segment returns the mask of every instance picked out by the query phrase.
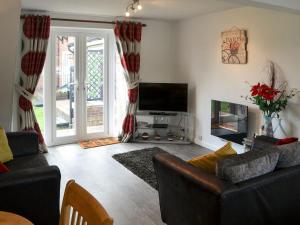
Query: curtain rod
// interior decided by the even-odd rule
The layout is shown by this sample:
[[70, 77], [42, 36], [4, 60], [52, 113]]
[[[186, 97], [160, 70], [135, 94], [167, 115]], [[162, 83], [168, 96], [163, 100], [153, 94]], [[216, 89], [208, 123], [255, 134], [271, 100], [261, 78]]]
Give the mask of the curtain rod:
[[[60, 21], [75, 22], [93, 23], [111, 24], [116, 24], [116, 22], [112, 21], [104, 21], [88, 20], [84, 20], [72, 19], [56, 18], [51, 18], [51, 20], [56, 21]], [[23, 15], [19, 18], [23, 19], [26, 17]], [[148, 26], [146, 24], [142, 24], [143, 28], [144, 27]]]

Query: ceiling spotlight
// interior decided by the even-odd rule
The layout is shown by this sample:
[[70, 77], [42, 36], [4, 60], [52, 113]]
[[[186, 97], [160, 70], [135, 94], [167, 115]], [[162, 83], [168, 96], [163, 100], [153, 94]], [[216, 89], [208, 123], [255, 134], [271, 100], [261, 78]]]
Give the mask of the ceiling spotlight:
[[129, 17], [130, 16], [130, 12], [135, 13], [139, 10], [142, 10], [143, 7], [142, 6], [140, 3], [140, 0], [131, 0], [131, 2], [127, 5], [126, 10], [126, 14], [125, 12], [126, 17]]

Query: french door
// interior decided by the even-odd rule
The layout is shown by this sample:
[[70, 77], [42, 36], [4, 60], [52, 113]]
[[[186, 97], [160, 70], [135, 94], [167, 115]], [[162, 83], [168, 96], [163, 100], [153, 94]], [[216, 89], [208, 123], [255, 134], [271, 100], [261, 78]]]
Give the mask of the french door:
[[51, 95], [49, 102], [51, 112], [49, 114], [51, 118], [51, 139], [52, 144], [61, 144], [98, 137], [104, 137], [108, 135], [108, 84], [109, 50], [109, 36], [106, 31], [81, 29], [54, 28], [51, 32], [51, 85], [50, 89]]

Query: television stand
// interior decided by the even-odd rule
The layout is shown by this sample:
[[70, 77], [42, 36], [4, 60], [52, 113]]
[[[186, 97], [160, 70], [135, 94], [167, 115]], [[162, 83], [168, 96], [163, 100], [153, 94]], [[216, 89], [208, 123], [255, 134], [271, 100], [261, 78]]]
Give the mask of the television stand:
[[178, 112], [154, 112], [138, 111], [136, 115], [136, 120], [134, 125], [135, 129], [134, 128], [135, 132], [133, 136], [133, 142], [146, 143], [157, 143], [164, 144], [168, 143], [179, 144], [190, 144], [191, 142], [189, 138], [191, 129], [190, 117], [188, 113]]
[[152, 128], [168, 128], [168, 124], [154, 124], [153, 123]]
[[158, 115], [171, 116], [175, 116], [178, 114], [176, 112], [172, 113], [174, 112], [149, 112], [149, 115]]

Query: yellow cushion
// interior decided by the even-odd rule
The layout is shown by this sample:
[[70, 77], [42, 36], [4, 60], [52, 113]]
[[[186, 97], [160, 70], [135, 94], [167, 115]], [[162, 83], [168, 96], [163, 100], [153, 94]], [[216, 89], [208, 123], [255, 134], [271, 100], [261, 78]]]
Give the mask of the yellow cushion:
[[202, 169], [208, 172], [208, 173], [215, 174], [217, 161], [221, 159], [232, 155], [236, 155], [237, 153], [232, 147], [232, 146], [231, 142], [228, 142], [228, 143], [218, 150], [212, 153], [210, 153], [206, 155], [195, 157], [187, 162], [194, 166]]
[[13, 155], [9, 145], [8, 142], [8, 140], [5, 131], [1, 126], [0, 129], [0, 162], [4, 163], [9, 161], [13, 159]]

